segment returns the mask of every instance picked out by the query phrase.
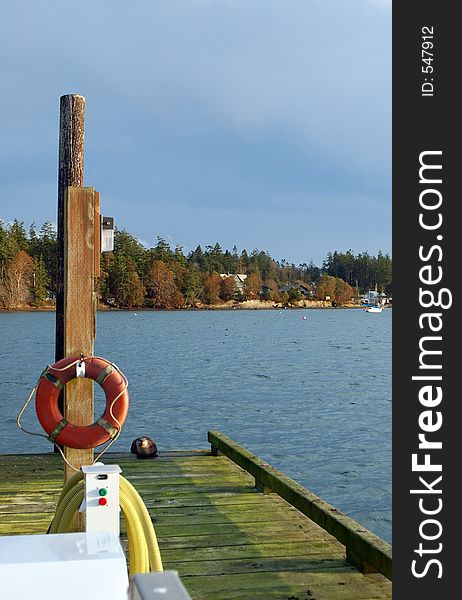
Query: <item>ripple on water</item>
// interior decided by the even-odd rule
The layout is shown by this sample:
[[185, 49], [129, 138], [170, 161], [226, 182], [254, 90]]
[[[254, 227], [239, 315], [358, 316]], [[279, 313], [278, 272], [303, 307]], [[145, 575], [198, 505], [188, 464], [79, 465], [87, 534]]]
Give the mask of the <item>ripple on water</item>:
[[[205, 448], [207, 429], [219, 429], [385, 539], [391, 540], [391, 310], [373, 324], [363, 318], [363, 311], [307, 311], [309, 319], [301, 325], [299, 311], [205, 311], [143, 312], [135, 316], [129, 312], [99, 313], [95, 353], [117, 363], [129, 379], [130, 412], [115, 450], [128, 450], [132, 440], [140, 434], [151, 435], [161, 448]], [[54, 355], [54, 313], [0, 313], [0, 359], [2, 366], [0, 406], [4, 418], [0, 424], [0, 452], [23, 452], [26, 442], [28, 452], [49, 451], [49, 444], [40, 438], [22, 437], [15, 425], [16, 416], [40, 373]], [[23, 425], [34, 431], [39, 430], [32, 407], [25, 416]], [[27, 366], [14, 378], [18, 363]]]

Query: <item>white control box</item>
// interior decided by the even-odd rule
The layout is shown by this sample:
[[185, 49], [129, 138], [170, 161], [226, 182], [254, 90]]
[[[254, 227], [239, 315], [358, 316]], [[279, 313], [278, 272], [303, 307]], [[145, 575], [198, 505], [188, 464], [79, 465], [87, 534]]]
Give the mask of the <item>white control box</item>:
[[122, 471], [118, 465], [105, 465], [101, 463], [89, 466], [83, 466], [82, 470], [84, 474], [85, 488], [84, 502], [81, 508], [86, 514], [86, 532], [113, 532], [119, 535], [120, 531], [119, 475]]
[[105, 597], [114, 600], [127, 600], [128, 581], [126, 560], [117, 535], [113, 533], [84, 532], [63, 534], [0, 536], [0, 597], [7, 599], [19, 598], [38, 600], [100, 600]]

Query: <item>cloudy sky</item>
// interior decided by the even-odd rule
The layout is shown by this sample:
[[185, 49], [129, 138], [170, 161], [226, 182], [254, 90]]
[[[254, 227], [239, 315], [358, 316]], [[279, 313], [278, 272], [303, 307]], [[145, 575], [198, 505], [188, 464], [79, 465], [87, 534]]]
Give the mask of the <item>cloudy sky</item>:
[[3, 4], [0, 25], [0, 219], [7, 222], [17, 218], [26, 224], [56, 221], [59, 96], [76, 92], [86, 97], [85, 185], [95, 187], [101, 194], [103, 214], [114, 216], [118, 227], [129, 231], [150, 247], [159, 235], [187, 250], [218, 242], [225, 248], [268, 250], [275, 259], [321, 264], [329, 250], [391, 252], [391, 0], [117, 0], [25, 0]]

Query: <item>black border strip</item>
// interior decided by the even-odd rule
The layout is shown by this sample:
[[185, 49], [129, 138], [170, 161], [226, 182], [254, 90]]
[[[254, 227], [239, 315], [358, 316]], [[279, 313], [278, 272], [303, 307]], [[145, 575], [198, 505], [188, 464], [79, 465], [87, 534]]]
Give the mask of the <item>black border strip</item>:
[[[456, 103], [461, 104], [456, 90], [459, 69], [456, 58], [460, 35], [455, 3], [423, 0], [393, 3], [393, 256], [394, 262], [393, 322], [393, 599], [397, 600], [422, 597], [440, 599], [455, 597], [459, 567], [458, 542], [462, 532], [458, 486], [461, 428], [460, 412], [461, 396], [457, 383], [460, 351], [458, 345], [461, 318], [456, 314], [460, 274], [457, 268], [459, 249], [458, 205], [462, 203], [458, 190], [460, 121]], [[433, 465], [441, 465], [441, 471], [412, 470], [412, 454], [417, 454], [416, 463], [421, 465], [426, 459]], [[442, 443], [442, 448], [419, 449], [419, 434], [425, 433], [425, 439]], [[421, 288], [434, 293], [435, 305], [425, 308], [423, 304], [432, 304], [430, 293], [419, 298]], [[425, 169], [418, 175], [422, 163], [442, 166], [441, 170]], [[433, 225], [439, 222], [439, 213], [442, 220], [439, 227], [427, 230], [421, 223]], [[441, 196], [441, 205], [431, 210], [420, 205], [438, 203]], [[412, 379], [413, 376], [440, 377], [442, 379]], [[422, 354], [422, 349], [438, 351], [442, 354]], [[424, 277], [433, 281], [440, 276], [441, 281], [423, 284]], [[441, 402], [431, 401], [438, 396], [438, 386], [442, 394]], [[446, 308], [435, 306], [439, 296]], [[431, 318], [421, 316], [426, 313], [439, 314]], [[438, 331], [430, 331], [430, 321], [434, 326]], [[433, 48], [423, 42], [433, 42]], [[427, 393], [421, 391], [427, 385]]]

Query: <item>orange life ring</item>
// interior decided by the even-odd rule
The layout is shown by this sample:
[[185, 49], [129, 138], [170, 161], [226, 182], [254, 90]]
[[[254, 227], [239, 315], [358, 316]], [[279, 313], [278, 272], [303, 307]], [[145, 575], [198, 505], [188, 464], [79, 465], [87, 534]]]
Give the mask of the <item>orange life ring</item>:
[[[126, 378], [115, 365], [99, 357], [67, 357], [47, 367], [40, 377], [37, 388], [35, 404], [37, 416], [50, 441], [68, 447], [81, 449], [96, 447], [115, 437], [126, 419], [129, 401]], [[103, 388], [106, 398], [106, 406], [103, 415], [93, 424], [86, 426], [78, 426], [68, 422], [63, 416], [58, 405], [58, 400], [61, 390], [65, 384], [78, 376], [77, 367], [84, 368], [84, 377], [94, 380]]]

